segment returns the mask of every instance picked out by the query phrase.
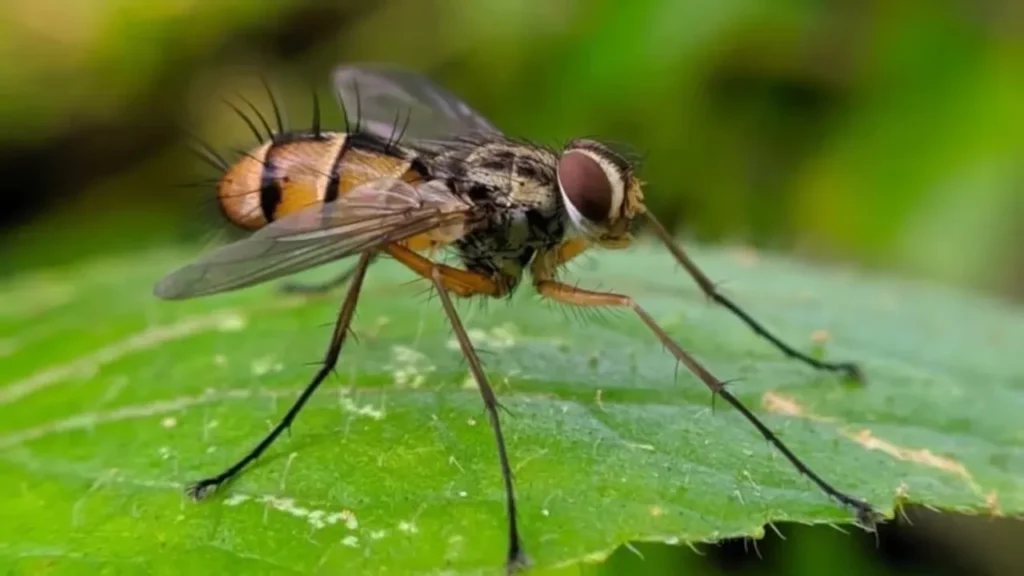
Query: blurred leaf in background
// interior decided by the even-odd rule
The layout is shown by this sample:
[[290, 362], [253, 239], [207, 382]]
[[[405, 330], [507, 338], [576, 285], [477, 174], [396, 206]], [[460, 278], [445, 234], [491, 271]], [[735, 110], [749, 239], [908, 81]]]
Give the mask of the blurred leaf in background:
[[[280, 85], [289, 106], [307, 106], [310, 85], [325, 91], [327, 70], [340, 61], [383, 60], [424, 70], [466, 97], [507, 130], [548, 144], [589, 133], [631, 144], [643, 151], [651, 205], [671, 221], [705, 239], [731, 238], [820, 257], [841, 257], [1020, 294], [1021, 256], [1013, 248], [1022, 236], [1024, 182], [1024, 9], [1014, 0], [867, 2], [840, 0], [825, 2], [729, 0], [721, 2], [491, 0], [487, 2], [392, 0], [371, 6], [353, 2], [75, 2], [7, 2], [2, 10], [0, 141], [9, 154], [5, 173], [32, 175], [28, 203], [100, 219], [111, 212], [164, 221], [163, 231], [180, 230], [198, 197], [167, 189], [188, 180], [188, 159], [166, 154], [181, 143], [182, 127], [212, 136], [225, 147], [245, 134], [218, 97], [242, 88], [254, 99], [255, 73], [266, 73]], [[144, 164], [154, 166], [145, 176], [115, 174]]]

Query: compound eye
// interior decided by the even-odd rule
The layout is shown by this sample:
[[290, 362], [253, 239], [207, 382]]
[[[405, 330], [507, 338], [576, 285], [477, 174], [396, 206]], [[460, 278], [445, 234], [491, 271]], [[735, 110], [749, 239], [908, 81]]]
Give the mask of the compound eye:
[[586, 152], [575, 150], [564, 153], [559, 160], [557, 172], [559, 185], [564, 196], [572, 205], [578, 213], [591, 222], [598, 223], [606, 222], [610, 217], [614, 194], [614, 186], [606, 171], [596, 159]]

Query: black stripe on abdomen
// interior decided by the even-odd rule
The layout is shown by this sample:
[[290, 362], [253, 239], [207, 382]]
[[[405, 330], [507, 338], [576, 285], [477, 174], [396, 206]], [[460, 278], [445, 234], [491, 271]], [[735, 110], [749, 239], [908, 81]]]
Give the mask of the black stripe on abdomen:
[[330, 176], [321, 202], [326, 203], [334, 201], [339, 197], [340, 176], [339, 169], [342, 160], [349, 147], [351, 139], [346, 135], [344, 140], [331, 164], [328, 172]]
[[267, 151], [264, 157], [263, 165], [263, 169], [261, 174], [259, 195], [260, 207], [264, 218], [268, 223], [274, 221], [274, 217], [276, 210], [282, 199], [282, 191], [279, 180], [277, 176], [271, 153], [278, 144], [274, 144]]

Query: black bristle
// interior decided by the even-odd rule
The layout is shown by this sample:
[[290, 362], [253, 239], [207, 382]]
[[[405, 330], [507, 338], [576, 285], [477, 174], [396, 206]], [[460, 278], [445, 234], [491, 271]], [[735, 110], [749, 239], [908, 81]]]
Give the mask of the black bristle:
[[267, 120], [253, 103], [242, 95], [237, 96], [252, 110], [269, 136], [270, 140], [275, 140], [275, 135]]
[[204, 141], [195, 135], [190, 133], [190, 135], [194, 141], [190, 148], [196, 155], [205, 161], [214, 168], [220, 171], [226, 171], [230, 165], [223, 156], [218, 153]]
[[230, 107], [243, 121], [248, 127], [250, 129], [256, 140], [257, 145], [262, 144], [269, 136], [265, 137], [261, 134], [252, 120], [252, 119], [231, 102], [225, 99], [224, 103]]
[[316, 138], [321, 138], [321, 114], [318, 96], [315, 89], [312, 91], [313, 105], [312, 132]]
[[358, 84], [353, 80], [353, 90], [355, 94], [356, 102], [356, 109], [355, 132], [357, 133], [361, 131], [361, 105], [358, 88]]
[[286, 131], [285, 124], [282, 118], [282, 113], [272, 89], [269, 83], [264, 76], [261, 75], [261, 81], [265, 88], [273, 110], [278, 129], [277, 134], [284, 134]]

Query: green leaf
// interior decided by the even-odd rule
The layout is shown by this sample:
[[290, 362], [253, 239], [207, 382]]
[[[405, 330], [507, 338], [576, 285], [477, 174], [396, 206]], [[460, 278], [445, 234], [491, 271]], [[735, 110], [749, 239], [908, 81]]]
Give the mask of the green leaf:
[[[167, 250], [21, 275], [0, 285], [0, 490], [0, 562], [28, 571], [55, 565], [75, 574], [101, 567], [149, 573], [412, 573], [499, 573], [505, 546], [504, 502], [493, 438], [479, 397], [435, 297], [389, 260], [371, 268], [354, 330], [337, 371], [268, 454], [212, 499], [194, 504], [181, 493], [183, 483], [217, 472], [247, 451], [287, 409], [320, 360], [341, 297], [285, 298], [271, 285], [193, 301], [163, 302], [150, 295], [153, 282], [194, 254]], [[1024, 312], [976, 296], [838, 269], [815, 269], [789, 261], [730, 250], [695, 250], [697, 261], [748, 311], [799, 348], [862, 363], [868, 385], [854, 388], [786, 359], [719, 306], [711, 305], [660, 249], [643, 244], [630, 251], [601, 253], [573, 267], [573, 281], [628, 292], [721, 379], [738, 379], [730, 388], [815, 470], [842, 489], [869, 501], [892, 517], [894, 503], [911, 501], [947, 509], [1018, 515], [1024, 508]], [[526, 549], [538, 569], [602, 558], [626, 540], [701, 542], [736, 535], [761, 536], [766, 522], [847, 523], [852, 514], [823, 495], [722, 401], [712, 413], [709, 390], [681, 369], [629, 311], [579, 316], [567, 308], [544, 304], [526, 287], [512, 300], [458, 304], [508, 414], [502, 417], [515, 473]]]

